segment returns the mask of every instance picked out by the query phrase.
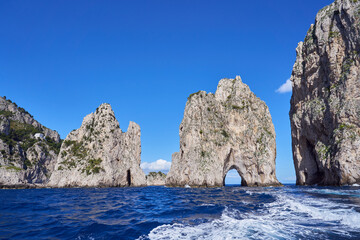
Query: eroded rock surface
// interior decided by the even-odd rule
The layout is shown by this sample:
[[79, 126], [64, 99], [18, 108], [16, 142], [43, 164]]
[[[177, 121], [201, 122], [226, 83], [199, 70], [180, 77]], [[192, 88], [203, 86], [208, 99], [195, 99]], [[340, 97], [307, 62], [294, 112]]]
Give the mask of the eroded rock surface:
[[304, 185], [318, 184], [323, 185], [338, 185], [360, 183], [360, 105], [360, 64], [359, 60], [360, 46], [360, 1], [348, 0], [339, 0], [319, 11], [316, 17], [315, 24], [311, 25], [304, 42], [300, 42], [297, 48], [297, 58], [292, 72], [293, 91], [290, 114], [292, 137], [293, 155], [297, 179], [297, 184]]
[[231, 169], [236, 169], [243, 180], [241, 184], [245, 186], [260, 186], [279, 185], [275, 175], [275, 167], [276, 147], [274, 126], [268, 108], [264, 102], [257, 98], [247, 85], [242, 82], [240, 76], [233, 79], [222, 79], [219, 83], [215, 94], [200, 91], [189, 96], [184, 113], [184, 117], [180, 126], [180, 152], [173, 153], [171, 169], [166, 178], [166, 186], [203, 186], [208, 187], [223, 186], [226, 174]]
[[145, 174], [140, 167], [141, 153], [140, 126], [133, 122], [130, 122], [127, 132], [122, 132], [110, 105], [108, 104], [103, 104], [97, 108], [95, 112], [88, 115], [84, 118], [80, 128], [71, 132], [64, 141], [61, 147], [59, 156], [53, 173], [50, 179], [49, 186], [56, 187], [101, 187], [124, 186], [146, 186]]
[[26, 187], [46, 184], [54, 167], [61, 143], [60, 137], [57, 132], [45, 127], [38, 122], [25, 110], [4, 97], [0, 97], [0, 187]]

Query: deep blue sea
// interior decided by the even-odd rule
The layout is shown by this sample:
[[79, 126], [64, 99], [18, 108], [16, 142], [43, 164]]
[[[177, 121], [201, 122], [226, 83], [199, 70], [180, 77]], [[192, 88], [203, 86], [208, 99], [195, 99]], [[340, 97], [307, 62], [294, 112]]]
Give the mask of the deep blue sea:
[[162, 187], [128, 188], [44, 189], [0, 190], [0, 239], [76, 239], [80, 240], [91, 239], [360, 239], [360, 187], [304, 187], [288, 185], [284, 187], [254, 188], [235, 186], [229, 186], [221, 188], [170, 188]]

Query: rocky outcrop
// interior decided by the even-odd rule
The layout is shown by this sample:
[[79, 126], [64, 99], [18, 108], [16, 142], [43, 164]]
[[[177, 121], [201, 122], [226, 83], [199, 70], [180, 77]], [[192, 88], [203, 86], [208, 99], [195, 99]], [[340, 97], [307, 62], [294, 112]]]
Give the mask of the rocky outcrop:
[[146, 175], [146, 178], [147, 186], [164, 186], [165, 184], [166, 174], [165, 174], [160, 171], [158, 172], [150, 172], [150, 173]]
[[[38, 122], [25, 110], [4, 97], [0, 97], [0, 187], [28, 187], [47, 183], [49, 177], [54, 167], [57, 155], [59, 151], [61, 143], [60, 137], [57, 132], [43, 126]], [[34, 137], [39, 134], [42, 137]]]
[[360, 183], [360, 77], [360, 64], [359, 60], [360, 46], [360, 1], [350, 0], [337, 0], [332, 4], [320, 10], [316, 17], [315, 24], [310, 27], [304, 42], [300, 42], [297, 48], [297, 58], [293, 70], [291, 78], [293, 85], [293, 91], [290, 114], [294, 163], [296, 171], [297, 184], [302, 185], [318, 184], [323, 185], [339, 185]]
[[166, 186], [191, 186], [195, 187], [202, 186], [211, 187], [224, 185], [225, 176], [229, 170], [236, 169], [241, 177], [243, 186], [260, 186], [279, 185], [275, 175], [275, 167], [276, 147], [274, 126], [268, 108], [264, 102], [257, 98], [247, 85], [242, 82], [240, 76], [233, 79], [222, 79], [219, 83], [215, 94], [200, 91], [190, 95], [186, 104], [184, 115], [180, 128], [180, 152], [173, 153], [171, 169], [166, 178]]
[[127, 132], [122, 132], [117, 121], [110, 105], [108, 104], [103, 104], [97, 108], [95, 112], [90, 114], [85, 117], [80, 128], [71, 132], [64, 141], [61, 147], [59, 156], [53, 173], [50, 179], [49, 186], [54, 187], [104, 187], [127, 186], [146, 186], [145, 174], [140, 167], [141, 155], [140, 126], [133, 122], [130, 122]]

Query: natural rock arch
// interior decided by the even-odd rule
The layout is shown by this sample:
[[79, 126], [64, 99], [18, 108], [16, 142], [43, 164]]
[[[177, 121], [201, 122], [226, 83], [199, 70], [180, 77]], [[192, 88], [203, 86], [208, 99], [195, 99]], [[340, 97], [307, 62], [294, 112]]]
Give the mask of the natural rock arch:
[[241, 163], [241, 159], [240, 159], [237, 161], [235, 161], [233, 151], [234, 153], [233, 149], [230, 149], [230, 153], [229, 154], [226, 158], [224, 162], [223, 173], [223, 186], [225, 186], [225, 179], [227, 175], [230, 170], [235, 169], [241, 178], [241, 185], [243, 186], [247, 186], [247, 182], [245, 178], [244, 177], [246, 170], [247, 169], [243, 169], [243, 167], [239, 162]]
[[239, 170], [238, 166], [234, 165], [232, 165], [229, 169], [225, 170], [224, 171], [223, 182], [223, 186], [227, 185], [226, 184], [225, 181], [226, 183], [226, 178], [230, 171], [232, 170], [236, 170], [236, 171], [239, 175], [241, 179], [241, 186], [247, 186], [246, 181], [245, 182], [241, 176], [240, 170]]
[[244, 185], [249, 186], [258, 186], [279, 185], [275, 175], [275, 160], [276, 152], [275, 133], [268, 107], [250, 91], [249, 87], [241, 81], [240, 76], [233, 79], [221, 79], [215, 94], [200, 91], [190, 95], [186, 104], [184, 115], [180, 128], [180, 151], [173, 154], [171, 168], [166, 179], [166, 186], [201, 186], [208, 187], [223, 186], [226, 174], [232, 167], [237, 169]]

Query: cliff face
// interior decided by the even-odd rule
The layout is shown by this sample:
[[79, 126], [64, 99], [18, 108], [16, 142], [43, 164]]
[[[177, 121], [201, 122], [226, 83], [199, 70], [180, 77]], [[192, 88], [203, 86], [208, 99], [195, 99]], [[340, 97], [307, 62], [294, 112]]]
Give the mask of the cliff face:
[[130, 122], [127, 132], [122, 132], [117, 121], [110, 105], [108, 104], [103, 104], [97, 108], [95, 112], [90, 114], [85, 117], [80, 128], [71, 132], [66, 138], [61, 146], [60, 153], [53, 173], [50, 179], [49, 186], [56, 187], [84, 187], [141, 186], [146, 185], [145, 175], [140, 167], [141, 155], [140, 126], [133, 122]]
[[14, 103], [4, 97], [0, 97], [0, 187], [17, 187], [28, 186], [34, 184], [42, 184], [46, 183], [54, 167], [57, 155], [60, 148], [60, 137], [58, 133], [43, 126], [38, 122], [27, 112], [23, 108], [19, 107]]
[[360, 105], [360, 64], [359, 60], [360, 46], [360, 1], [350, 0], [337, 0], [332, 4], [320, 10], [316, 17], [316, 23], [310, 27], [304, 42], [300, 42], [297, 48], [297, 57], [291, 78], [293, 85], [293, 91], [290, 114], [292, 137], [293, 155], [297, 178], [297, 184], [304, 185], [318, 184], [323, 185], [336, 185], [360, 183]]
[[240, 76], [233, 79], [222, 79], [219, 83], [215, 94], [200, 91], [190, 96], [187, 101], [182, 122], [180, 126], [180, 152], [174, 153], [172, 157], [172, 165], [166, 179], [166, 185], [171, 186], [223, 186], [225, 177], [229, 170], [236, 169], [243, 180], [241, 184], [245, 186], [258, 186], [279, 185], [275, 175], [275, 159], [276, 155], [275, 134], [274, 128], [268, 108], [265, 103], [255, 96], [246, 84], [242, 83]]

